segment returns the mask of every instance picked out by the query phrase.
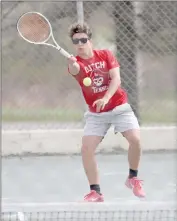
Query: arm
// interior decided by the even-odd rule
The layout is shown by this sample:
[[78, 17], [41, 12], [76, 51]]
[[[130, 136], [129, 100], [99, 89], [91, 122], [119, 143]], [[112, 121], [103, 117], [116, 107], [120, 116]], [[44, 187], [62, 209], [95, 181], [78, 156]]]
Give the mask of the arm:
[[109, 101], [109, 100], [115, 93], [121, 84], [120, 73], [120, 69], [121, 68], [118, 67], [114, 68], [110, 70], [109, 71], [111, 79], [111, 81], [108, 89], [104, 97], [103, 98]]
[[68, 59], [68, 69], [70, 73], [70, 74], [75, 75], [77, 75], [80, 71], [80, 66], [78, 62], [77, 64], [77, 59], [76, 58], [72, 56], [72, 57]]
[[114, 56], [110, 51], [107, 51], [107, 63], [111, 80], [109, 87], [103, 98], [101, 99], [96, 100], [93, 104], [94, 107], [96, 104], [96, 108], [97, 112], [104, 109], [105, 105], [108, 103], [111, 98], [115, 93], [119, 87], [121, 83], [120, 75], [120, 71], [119, 64], [117, 60]]
[[114, 68], [110, 70], [109, 71], [111, 79], [111, 81], [109, 87], [103, 98], [101, 99], [96, 100], [93, 104], [93, 106], [97, 105], [97, 112], [99, 112], [99, 111], [104, 109], [105, 105], [108, 103], [111, 98], [115, 93], [119, 87], [121, 83], [120, 75], [120, 71], [119, 67], [115, 67], [117, 68]]

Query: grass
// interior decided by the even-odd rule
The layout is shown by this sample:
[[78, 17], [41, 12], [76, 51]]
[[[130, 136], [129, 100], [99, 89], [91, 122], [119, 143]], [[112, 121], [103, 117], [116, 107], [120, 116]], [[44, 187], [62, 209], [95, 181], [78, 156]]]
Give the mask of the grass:
[[171, 124], [177, 124], [175, 123], [176, 121], [176, 115], [175, 113], [163, 112], [151, 111], [153, 112], [147, 111], [146, 112], [142, 112], [141, 115], [141, 119], [143, 124], [166, 124], [164, 125]]
[[2, 111], [2, 121], [5, 122], [45, 122], [49, 121], [70, 122], [68, 121], [76, 122], [81, 120], [83, 116], [83, 112], [78, 110], [58, 109], [41, 109], [43, 108], [37, 109], [31, 109], [33, 110], [25, 109], [12, 109], [4, 108]]
[[141, 113], [141, 117], [143, 125], [144, 124], [165, 124], [176, 124], [177, 114], [177, 105], [175, 102], [175, 100], [171, 100], [169, 99], [167, 100], [159, 100], [155, 102], [154, 101], [144, 102], [144, 103], [142, 102], [140, 107]]
[[[2, 113], [2, 120], [4, 123], [7, 122], [78, 122], [82, 120], [83, 118], [83, 111], [78, 109], [47, 109], [41, 108], [31, 109], [25, 108], [21, 109], [13, 108], [3, 108]], [[142, 124], [175, 124], [176, 122], [177, 116], [176, 105], [170, 105], [162, 106], [157, 103], [155, 104], [151, 104], [151, 108], [148, 104], [146, 104], [140, 107], [141, 109], [141, 120]]]

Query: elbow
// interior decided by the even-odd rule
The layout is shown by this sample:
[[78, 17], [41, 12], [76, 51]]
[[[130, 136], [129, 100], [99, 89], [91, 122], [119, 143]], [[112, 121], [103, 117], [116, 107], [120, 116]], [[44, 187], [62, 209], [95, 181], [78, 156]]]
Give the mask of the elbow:
[[113, 84], [119, 87], [121, 85], [121, 81], [120, 78], [116, 77], [115, 78], [111, 78], [113, 79], [111, 80]]

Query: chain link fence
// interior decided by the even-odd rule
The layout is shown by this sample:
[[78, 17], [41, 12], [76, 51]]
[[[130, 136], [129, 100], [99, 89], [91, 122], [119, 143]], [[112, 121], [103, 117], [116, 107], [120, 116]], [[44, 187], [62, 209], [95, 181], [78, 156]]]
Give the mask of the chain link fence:
[[77, 83], [67, 72], [67, 66], [66, 59], [58, 53], [58, 51], [46, 46], [31, 45], [20, 38], [16, 30], [16, 23], [19, 17], [24, 13], [28, 11], [37, 11], [44, 14], [50, 21], [52, 25], [55, 38], [65, 49], [74, 54], [73, 48], [68, 35], [68, 28], [70, 24], [80, 19], [84, 19], [91, 27], [93, 32], [93, 41], [95, 48], [101, 49], [106, 48], [111, 50], [115, 54], [121, 65], [122, 86], [127, 90], [130, 102], [142, 125], [171, 125], [175, 123], [177, 110], [176, 105], [176, 94], [177, 46], [177, 2], [101, 2], [98, 1], [94, 2], [87, 2], [79, 3], [81, 7], [75, 2], [2, 2], [2, 72], [3, 108], [2, 113], [3, 127], [7, 129], [16, 128], [25, 128], [32, 124], [38, 129], [42, 124], [46, 128], [59, 128], [82, 127], [82, 120], [83, 114], [86, 108], [81, 91]]

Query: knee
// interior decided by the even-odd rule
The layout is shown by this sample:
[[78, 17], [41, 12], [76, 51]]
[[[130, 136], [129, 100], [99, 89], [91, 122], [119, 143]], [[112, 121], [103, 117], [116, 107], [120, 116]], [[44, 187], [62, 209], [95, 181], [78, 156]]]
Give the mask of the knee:
[[83, 137], [82, 141], [82, 145], [81, 150], [82, 155], [92, 155], [94, 154], [96, 149], [100, 142], [100, 138], [94, 137]]
[[95, 152], [96, 147], [93, 145], [88, 145], [90, 144], [83, 143], [81, 149], [82, 156], [83, 155], [93, 155]]
[[133, 136], [129, 141], [130, 148], [131, 147], [136, 148], [140, 148], [141, 147], [141, 143], [140, 138], [139, 136]]

